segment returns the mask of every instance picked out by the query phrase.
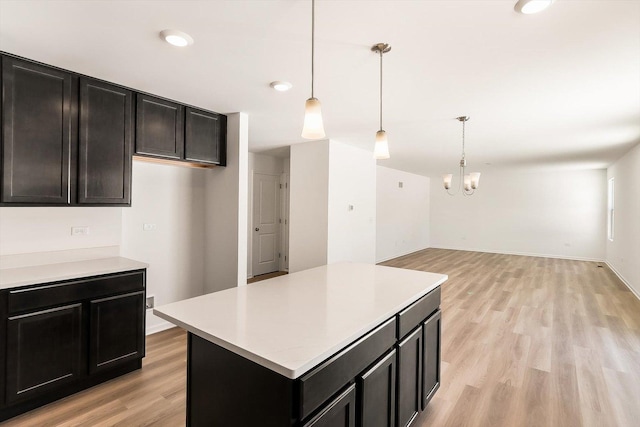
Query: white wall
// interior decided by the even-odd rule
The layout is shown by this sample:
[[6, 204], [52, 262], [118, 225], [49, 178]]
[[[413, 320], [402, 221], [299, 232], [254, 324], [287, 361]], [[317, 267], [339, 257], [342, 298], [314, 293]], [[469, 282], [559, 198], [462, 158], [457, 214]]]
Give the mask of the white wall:
[[[330, 141], [328, 210], [327, 264], [344, 261], [371, 263], [375, 263], [376, 227], [376, 164], [371, 152], [335, 141]], [[353, 210], [349, 210], [349, 206], [353, 206]]]
[[[0, 255], [67, 250], [97, 247], [116, 246], [120, 244], [122, 208], [112, 207], [1, 207], [0, 211]], [[89, 226], [89, 234], [82, 236], [71, 236], [71, 230], [72, 226]]]
[[323, 141], [313, 141], [291, 145], [290, 165], [290, 220], [289, 253], [289, 272], [294, 272], [326, 264], [327, 257], [328, 213], [329, 178], [329, 140]]
[[615, 192], [615, 202], [614, 241], [606, 240], [606, 262], [635, 292], [640, 299], [640, 145], [638, 145], [607, 169], [607, 179], [614, 178]]
[[[147, 271], [147, 296], [155, 295], [155, 305], [162, 305], [203, 294], [204, 280], [204, 260], [205, 240], [203, 231], [205, 207], [205, 177], [213, 171], [133, 161], [132, 207], [123, 209], [121, 256], [138, 260], [149, 264]], [[165, 321], [155, 316], [148, 309], [147, 314], [147, 332], [151, 333], [169, 326]], [[155, 229], [148, 231], [142, 231], [145, 223], [155, 225]]]
[[206, 199], [204, 232], [206, 236], [205, 247], [205, 292], [212, 292], [246, 284], [247, 261], [248, 169], [248, 116], [244, 113], [228, 114], [227, 125], [227, 166], [213, 169], [206, 177]]
[[259, 173], [275, 175], [280, 175], [285, 172], [284, 165], [284, 159], [268, 155], [253, 153], [248, 153], [248, 198], [247, 245], [247, 277], [253, 277], [252, 267], [253, 257], [253, 231], [253, 173]]
[[573, 259], [604, 260], [606, 231], [606, 170], [583, 170], [582, 171], [536, 172], [495, 171], [483, 173], [480, 182], [480, 187], [472, 197], [465, 197], [459, 194], [451, 198], [445, 191], [440, 180], [433, 179], [431, 183], [431, 247], [557, 257]]
[[[430, 247], [429, 229], [430, 223], [430, 178], [377, 165], [376, 174], [376, 216], [376, 262], [381, 262]], [[403, 184], [402, 188], [399, 187], [399, 181]]]

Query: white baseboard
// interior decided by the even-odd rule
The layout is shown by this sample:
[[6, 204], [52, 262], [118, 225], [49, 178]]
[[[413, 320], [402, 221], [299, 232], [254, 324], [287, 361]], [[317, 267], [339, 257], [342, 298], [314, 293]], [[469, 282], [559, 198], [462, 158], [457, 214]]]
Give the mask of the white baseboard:
[[380, 260], [376, 260], [376, 264], [388, 261], [397, 258], [412, 254], [426, 249], [428, 249], [431, 247], [424, 247], [424, 248], [412, 250], [405, 252], [386, 258]]
[[538, 257], [547, 258], [562, 259], [582, 261], [599, 262], [606, 262], [602, 259], [597, 258], [581, 257], [562, 255], [546, 254], [526, 252], [504, 251], [481, 249], [474, 248], [472, 249], [468, 248], [456, 247], [444, 247], [432, 246], [432, 248], [437, 249], [458, 250], [463, 251], [478, 252], [511, 255], [523, 256]]
[[620, 272], [618, 272], [608, 261], [604, 261], [609, 268], [629, 289], [640, 301], [640, 295], [631, 285], [623, 276]]
[[149, 327], [147, 327], [145, 333], [146, 335], [150, 335], [166, 330], [167, 330], [177, 326], [167, 321], [163, 321], [162, 323]]

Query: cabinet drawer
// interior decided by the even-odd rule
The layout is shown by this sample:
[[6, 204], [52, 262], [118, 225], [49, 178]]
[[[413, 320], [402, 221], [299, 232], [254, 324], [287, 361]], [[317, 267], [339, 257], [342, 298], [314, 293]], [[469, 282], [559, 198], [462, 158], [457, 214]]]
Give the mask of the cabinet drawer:
[[127, 292], [139, 291], [144, 289], [144, 271], [135, 271], [106, 277], [78, 280], [9, 291], [8, 300], [8, 309], [10, 314], [44, 308], [97, 297]]
[[416, 327], [422, 322], [431, 314], [437, 310], [440, 305], [441, 297], [441, 289], [439, 285], [438, 287], [402, 311], [397, 315], [398, 319], [397, 325], [398, 327], [398, 339], [402, 338]]
[[300, 378], [300, 419], [306, 418], [324, 402], [351, 381], [368, 366], [372, 364], [378, 357], [392, 347], [395, 343], [396, 321], [393, 317], [368, 334]]
[[306, 423], [302, 427], [355, 427], [356, 423], [355, 411], [356, 401], [356, 385], [352, 385], [342, 393], [325, 408], [322, 412]]

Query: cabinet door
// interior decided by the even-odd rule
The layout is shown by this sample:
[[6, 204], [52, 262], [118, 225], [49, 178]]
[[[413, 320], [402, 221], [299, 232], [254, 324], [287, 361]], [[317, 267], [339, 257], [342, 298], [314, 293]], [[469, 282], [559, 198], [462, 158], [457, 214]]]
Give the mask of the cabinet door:
[[225, 165], [226, 137], [226, 116], [186, 107], [186, 114], [185, 139], [185, 159], [192, 161]]
[[83, 77], [80, 81], [80, 126], [79, 149], [78, 204], [121, 205], [130, 205], [132, 150], [132, 120], [133, 116], [132, 101], [132, 92], [110, 84]]
[[302, 427], [355, 427], [356, 393], [356, 384], [352, 385], [331, 402], [317, 415], [309, 421]]
[[420, 327], [413, 332], [398, 344], [398, 377], [397, 402], [397, 426], [402, 427], [410, 425], [417, 416], [421, 407], [421, 401], [420, 396], [422, 381], [422, 328]]
[[90, 373], [108, 369], [121, 363], [144, 356], [144, 291], [90, 301], [90, 350], [89, 355]]
[[176, 159], [182, 159], [184, 151], [184, 109], [182, 105], [143, 94], [137, 94], [136, 113], [136, 137], [135, 150], [136, 154], [150, 155]]
[[11, 402], [43, 393], [75, 380], [81, 373], [83, 347], [82, 342], [82, 307], [80, 303], [8, 318], [7, 326], [7, 372], [6, 391], [7, 401]]
[[395, 427], [395, 401], [396, 379], [396, 350], [392, 350], [389, 354], [367, 371], [358, 379], [360, 396], [359, 413], [359, 425], [363, 427]]
[[423, 378], [422, 401], [422, 410], [424, 410], [436, 391], [440, 385], [440, 369], [441, 347], [441, 311], [439, 310], [423, 323]]
[[48, 204], [69, 204], [69, 172], [71, 151], [76, 145], [75, 118], [72, 109], [75, 108], [77, 91], [74, 79], [71, 74], [44, 66], [6, 57], [2, 57], [2, 91], [3, 95], [2, 108], [3, 123], [2, 154], [2, 203]]

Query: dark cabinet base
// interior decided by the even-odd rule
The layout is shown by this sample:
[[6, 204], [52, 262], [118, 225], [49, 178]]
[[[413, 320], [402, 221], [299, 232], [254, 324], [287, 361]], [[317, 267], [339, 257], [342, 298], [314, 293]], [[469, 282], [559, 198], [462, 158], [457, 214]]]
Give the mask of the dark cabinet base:
[[103, 372], [73, 383], [67, 386], [59, 388], [39, 398], [34, 399], [2, 409], [0, 409], [0, 422], [50, 403], [83, 390], [131, 372], [140, 369], [142, 365], [142, 359], [127, 362], [111, 370]]

